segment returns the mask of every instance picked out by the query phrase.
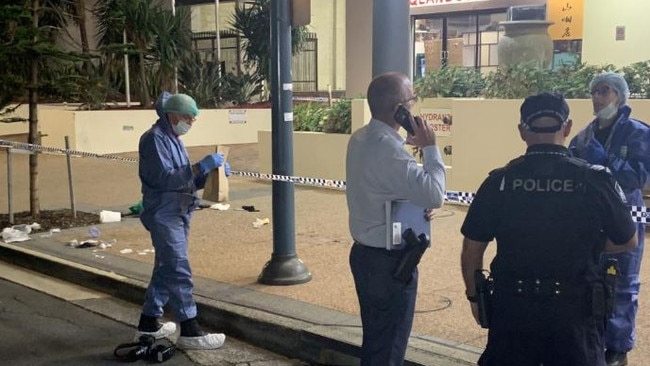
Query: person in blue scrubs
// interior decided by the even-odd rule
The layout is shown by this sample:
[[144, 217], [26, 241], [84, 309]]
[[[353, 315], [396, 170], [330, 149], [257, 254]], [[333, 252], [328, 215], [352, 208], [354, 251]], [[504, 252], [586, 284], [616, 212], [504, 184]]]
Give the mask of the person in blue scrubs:
[[[627, 103], [630, 94], [628, 84], [622, 76], [613, 72], [606, 72], [596, 76], [590, 84], [595, 119], [570, 142], [570, 151], [575, 156], [586, 160], [591, 163], [606, 166], [610, 170], [622, 189], [630, 206], [645, 207], [642, 189], [647, 185], [650, 168], [650, 129], [648, 125], [640, 121], [630, 118], [631, 110]], [[640, 284], [639, 274], [644, 247], [645, 228], [643, 223], [638, 223], [638, 245], [635, 250], [616, 254], [605, 254], [602, 259], [613, 258], [617, 259], [620, 272], [617, 283], [614, 313], [608, 320], [606, 328], [606, 358], [608, 366], [627, 366], [627, 354], [635, 345], [635, 320], [638, 307], [638, 300]]]
[[231, 169], [221, 153], [211, 153], [194, 165], [190, 162], [188, 154], [180, 137], [190, 130], [199, 112], [196, 102], [190, 96], [183, 94], [172, 95], [164, 92], [156, 103], [156, 111], [159, 117], [155, 124], [141, 136], [139, 144], [139, 175], [142, 185], [143, 209], [139, 218], [150, 234], [155, 252], [155, 260], [151, 280], [147, 289], [139, 323], [135, 338], [148, 334], [160, 339], [175, 334], [176, 326], [174, 322], [161, 323], [159, 319], [164, 315], [163, 307], [168, 305], [181, 328], [176, 346], [185, 349], [216, 349], [224, 345], [225, 335], [220, 333], [210, 334], [201, 329], [197, 320], [197, 307], [193, 297], [193, 281], [188, 255], [188, 242], [189, 226], [193, 211], [199, 206], [200, 199], [195, 192], [204, 187], [209, 172], [222, 166], [228, 176]]

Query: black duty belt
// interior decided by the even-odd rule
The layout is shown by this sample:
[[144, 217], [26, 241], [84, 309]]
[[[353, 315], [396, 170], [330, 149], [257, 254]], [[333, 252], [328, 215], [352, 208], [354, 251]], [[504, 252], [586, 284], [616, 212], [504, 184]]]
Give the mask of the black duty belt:
[[497, 293], [511, 294], [523, 296], [556, 297], [570, 296], [586, 292], [587, 285], [583, 283], [578, 284], [574, 281], [570, 281], [558, 279], [523, 278], [515, 279], [506, 279], [498, 278], [493, 280], [494, 291]]

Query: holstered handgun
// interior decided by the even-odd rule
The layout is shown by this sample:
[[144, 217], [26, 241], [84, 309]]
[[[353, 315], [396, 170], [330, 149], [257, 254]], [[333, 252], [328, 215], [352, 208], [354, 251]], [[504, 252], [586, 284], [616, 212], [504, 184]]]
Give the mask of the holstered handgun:
[[487, 277], [485, 275], [483, 270], [475, 270], [474, 276], [479, 318], [479, 322], [482, 328], [488, 329], [490, 324], [491, 316], [491, 297], [492, 291], [491, 280]]
[[421, 234], [417, 238], [413, 229], [409, 228], [402, 235], [407, 245], [393, 273], [394, 278], [405, 283], [410, 282], [413, 272], [419, 263], [424, 252], [429, 246], [429, 239], [426, 234]]
[[606, 298], [605, 308], [606, 316], [609, 318], [613, 313], [615, 304], [616, 292], [616, 284], [617, 278], [619, 274], [618, 261], [616, 258], [607, 258], [607, 261], [605, 269], [605, 300]]

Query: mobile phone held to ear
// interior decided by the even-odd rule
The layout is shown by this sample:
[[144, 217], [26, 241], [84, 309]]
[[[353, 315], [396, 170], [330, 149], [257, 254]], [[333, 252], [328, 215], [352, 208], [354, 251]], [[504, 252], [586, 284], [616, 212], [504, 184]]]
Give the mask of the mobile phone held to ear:
[[410, 122], [411, 114], [407, 108], [400, 104], [397, 109], [394, 115], [394, 119], [406, 130], [409, 135], [414, 135], [414, 131], [412, 127]]

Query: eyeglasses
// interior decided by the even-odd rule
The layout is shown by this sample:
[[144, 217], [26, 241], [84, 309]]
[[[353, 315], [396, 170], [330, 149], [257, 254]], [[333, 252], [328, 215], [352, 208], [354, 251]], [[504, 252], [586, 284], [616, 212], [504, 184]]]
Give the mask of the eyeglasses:
[[418, 96], [416, 95], [413, 96], [407, 99], [400, 102], [398, 103], [400, 104], [407, 105], [411, 105], [417, 102]]
[[597, 94], [604, 97], [610, 96], [608, 95], [613, 91], [608, 87], [603, 87], [601, 88], [595, 88], [591, 90], [590, 94], [593, 96], [594, 96]]

